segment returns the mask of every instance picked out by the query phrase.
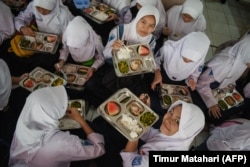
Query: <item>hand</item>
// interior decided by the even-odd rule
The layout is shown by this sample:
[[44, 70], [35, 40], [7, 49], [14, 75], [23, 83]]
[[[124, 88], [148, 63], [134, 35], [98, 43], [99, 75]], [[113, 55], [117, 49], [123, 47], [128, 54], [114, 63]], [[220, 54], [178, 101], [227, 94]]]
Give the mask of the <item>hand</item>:
[[54, 64], [54, 68], [58, 71], [62, 71], [61, 70], [64, 64], [64, 60], [60, 60], [58, 63]]
[[105, 21], [110, 21], [114, 20], [115, 21], [119, 21], [119, 17], [114, 13], [110, 13], [108, 19]]
[[69, 118], [74, 120], [80, 123], [81, 122], [84, 120], [80, 114], [80, 113], [77, 108], [73, 108], [69, 107], [66, 112], [66, 114]]
[[18, 77], [11, 77], [12, 81], [12, 84], [17, 84], [23, 79], [28, 77], [29, 75], [29, 73], [25, 73], [20, 76]]
[[221, 118], [221, 111], [219, 106], [218, 105], [217, 103], [216, 105], [209, 107], [208, 113], [210, 117], [212, 116], [217, 119]]
[[163, 33], [165, 35], [169, 35], [171, 32], [169, 28], [168, 27], [164, 27], [163, 30], [162, 34]]
[[140, 100], [149, 107], [150, 107], [150, 98], [148, 94], [144, 93], [142, 93], [139, 97]]
[[24, 34], [25, 35], [36, 37], [34, 36], [36, 35], [34, 31], [29, 27], [23, 26], [25, 27], [21, 27], [20, 32]]
[[124, 45], [123, 41], [119, 40], [118, 40], [114, 41], [114, 43], [112, 45], [113, 50], [114, 49], [118, 49], [122, 47]]
[[151, 89], [155, 90], [157, 84], [163, 85], [162, 84], [162, 76], [160, 70], [156, 70], [155, 72], [155, 76], [153, 82], [151, 84]]
[[88, 69], [86, 76], [86, 80], [89, 80], [92, 76], [94, 74], [95, 68], [92, 67]]
[[192, 78], [191, 77], [188, 81], [188, 85], [191, 89], [193, 92], [196, 88], [196, 83], [194, 79]]

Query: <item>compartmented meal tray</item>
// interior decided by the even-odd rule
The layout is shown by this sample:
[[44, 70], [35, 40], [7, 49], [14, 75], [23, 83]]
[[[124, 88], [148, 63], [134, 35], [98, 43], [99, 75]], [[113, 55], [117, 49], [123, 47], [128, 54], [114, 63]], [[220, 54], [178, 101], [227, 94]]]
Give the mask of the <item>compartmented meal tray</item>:
[[[72, 129], [76, 129], [81, 128], [80, 124], [76, 121], [71, 119], [66, 115], [61, 119], [60, 120], [59, 127], [61, 130]], [[85, 119], [85, 101], [81, 99], [76, 99], [72, 100], [69, 100], [68, 104], [70, 107], [74, 107], [77, 108], [81, 116]]]
[[45, 52], [53, 54], [55, 53], [57, 49], [59, 44], [58, 40], [58, 36], [54, 34], [51, 34], [39, 32], [35, 32], [36, 34], [36, 36], [35, 37], [23, 35], [21, 39], [18, 44], [20, 48], [24, 49], [29, 50], [40, 52]]
[[19, 85], [30, 91], [33, 91], [40, 88], [51, 86], [54, 87], [52, 86], [66, 85], [67, 82], [61, 77], [50, 72], [40, 67], [37, 67], [29, 73], [29, 77], [27, 78], [22, 79], [19, 83]]
[[136, 44], [138, 45], [134, 45], [126, 46], [126, 48], [123, 47], [117, 50], [113, 50], [112, 52], [113, 56], [112, 57], [115, 70], [117, 76], [120, 77], [135, 75], [141, 74], [143, 73], [154, 72], [156, 66], [153, 54], [150, 48], [147, 44]]
[[129, 140], [135, 140], [139, 139], [144, 132], [156, 122], [159, 118], [159, 116], [147, 106], [137, 97], [131, 92], [126, 88], [124, 88], [119, 90], [103, 103], [99, 106], [97, 111], [99, 112], [102, 117], [106, 120], [115, 128]]
[[88, 8], [86, 8], [80, 10], [82, 14], [91, 19], [99, 24], [103, 24], [108, 18], [110, 13], [116, 13], [116, 10], [110, 6], [103, 3], [97, 2], [93, 3], [92, 2]]
[[182, 100], [189, 103], [192, 103], [192, 99], [189, 91], [187, 86], [174, 85], [168, 84], [162, 84], [162, 86], [158, 87], [158, 89], [160, 96], [161, 101], [161, 105], [163, 109], [168, 109], [171, 105], [173, 103], [178, 100]]

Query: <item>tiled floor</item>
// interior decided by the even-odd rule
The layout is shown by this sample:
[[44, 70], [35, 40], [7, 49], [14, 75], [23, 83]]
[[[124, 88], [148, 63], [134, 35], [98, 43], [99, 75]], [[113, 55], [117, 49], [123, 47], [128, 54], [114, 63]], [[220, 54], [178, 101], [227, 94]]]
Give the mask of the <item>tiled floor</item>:
[[[238, 38], [247, 31], [250, 27], [250, 1], [246, 2], [248, 0], [238, 0], [240, 1], [233, 0], [229, 0], [224, 4], [221, 3], [220, 0], [203, 0], [204, 4], [204, 15], [206, 19], [207, 23], [207, 28], [206, 32], [210, 39], [212, 45], [217, 46], [223, 43], [232, 39], [236, 39]], [[216, 48], [210, 47], [206, 60], [210, 60], [213, 55]]]

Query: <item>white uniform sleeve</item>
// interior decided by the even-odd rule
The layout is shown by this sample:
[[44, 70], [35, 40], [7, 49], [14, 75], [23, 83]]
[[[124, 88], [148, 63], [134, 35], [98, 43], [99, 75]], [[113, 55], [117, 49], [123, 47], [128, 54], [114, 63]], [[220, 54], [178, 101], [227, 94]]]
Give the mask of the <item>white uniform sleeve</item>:
[[117, 37], [118, 33], [117, 35], [118, 31], [118, 28], [116, 27], [113, 29], [112, 29], [109, 35], [108, 41], [104, 49], [103, 54], [105, 59], [111, 59], [112, 57], [112, 45], [116, 39], [117, 41], [118, 39], [118, 35]]
[[65, 60], [63, 61], [66, 62], [68, 58], [69, 54], [69, 49], [67, 45], [65, 44], [67, 43], [63, 43], [63, 46], [61, 50], [60, 51], [60, 55], [59, 59]]
[[155, 134], [159, 133], [159, 129], [154, 129], [152, 126], [149, 130], [148, 128], [148, 131], [147, 131], [142, 135], [140, 139], [144, 141], [145, 142], [147, 142], [147, 140], [152, 138]]
[[120, 154], [123, 160], [123, 167], [148, 167], [149, 165], [149, 159], [148, 155], [141, 155], [136, 152], [121, 152]]
[[71, 141], [72, 145], [73, 146], [66, 151], [71, 152], [71, 161], [78, 160], [84, 160], [93, 159], [102, 155], [105, 153], [104, 143], [104, 139], [103, 136], [97, 133], [91, 133], [91, 134], [87, 136], [87, 140], [79, 140], [79, 139], [77, 136], [76, 140]]
[[132, 19], [132, 14], [128, 5], [127, 7], [125, 7], [120, 11], [119, 12], [119, 21], [115, 22], [117, 25], [120, 24], [126, 23], [130, 23], [130, 22]]
[[190, 79], [194, 79], [194, 80], [197, 84], [197, 80], [201, 73], [203, 68], [203, 65], [199, 65], [201, 66], [198, 66], [195, 70], [186, 80], [186, 84], [188, 85], [188, 80]]
[[210, 84], [216, 81], [211, 73], [212, 73], [212, 69], [210, 68], [208, 68], [199, 78], [196, 89], [201, 97], [203, 101], [206, 105], [208, 108], [214, 105], [218, 104], [216, 99], [214, 97], [212, 93], [212, 91], [210, 87]]
[[20, 12], [18, 15], [18, 16], [15, 17], [14, 21], [16, 30], [19, 31], [20, 31], [20, 28], [27, 25], [32, 21], [34, 13], [33, 15], [33, 8], [32, 10], [33, 2], [30, 2], [25, 10]]

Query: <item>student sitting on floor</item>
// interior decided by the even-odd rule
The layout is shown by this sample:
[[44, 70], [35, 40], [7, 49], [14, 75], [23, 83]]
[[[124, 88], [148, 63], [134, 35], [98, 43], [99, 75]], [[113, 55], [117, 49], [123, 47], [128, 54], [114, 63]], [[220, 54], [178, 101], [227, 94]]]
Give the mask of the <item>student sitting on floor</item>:
[[66, 6], [62, 5], [62, 0], [35, 0], [30, 2], [25, 10], [20, 12], [15, 18], [15, 24], [16, 30], [24, 34], [24, 35], [35, 36], [35, 32], [29, 27], [26, 25], [29, 24], [34, 18], [38, 28], [38, 31], [55, 34], [62, 35], [68, 24], [73, 18], [73, 16]]
[[[36, 90], [29, 95], [18, 120], [11, 146], [10, 153], [10, 158], [9, 165], [18, 167], [22, 166], [45, 167], [56, 167], [69, 166], [71, 161], [87, 160], [96, 158], [104, 154], [104, 140], [102, 135], [95, 133], [85, 120], [80, 114], [77, 108], [68, 107], [68, 96], [64, 87], [65, 86], [59, 86], [55, 87], [48, 87]], [[66, 114], [70, 118], [78, 122], [81, 126], [86, 135], [87, 139], [83, 140], [76, 136], [60, 130], [58, 126], [59, 124], [59, 120]]]

